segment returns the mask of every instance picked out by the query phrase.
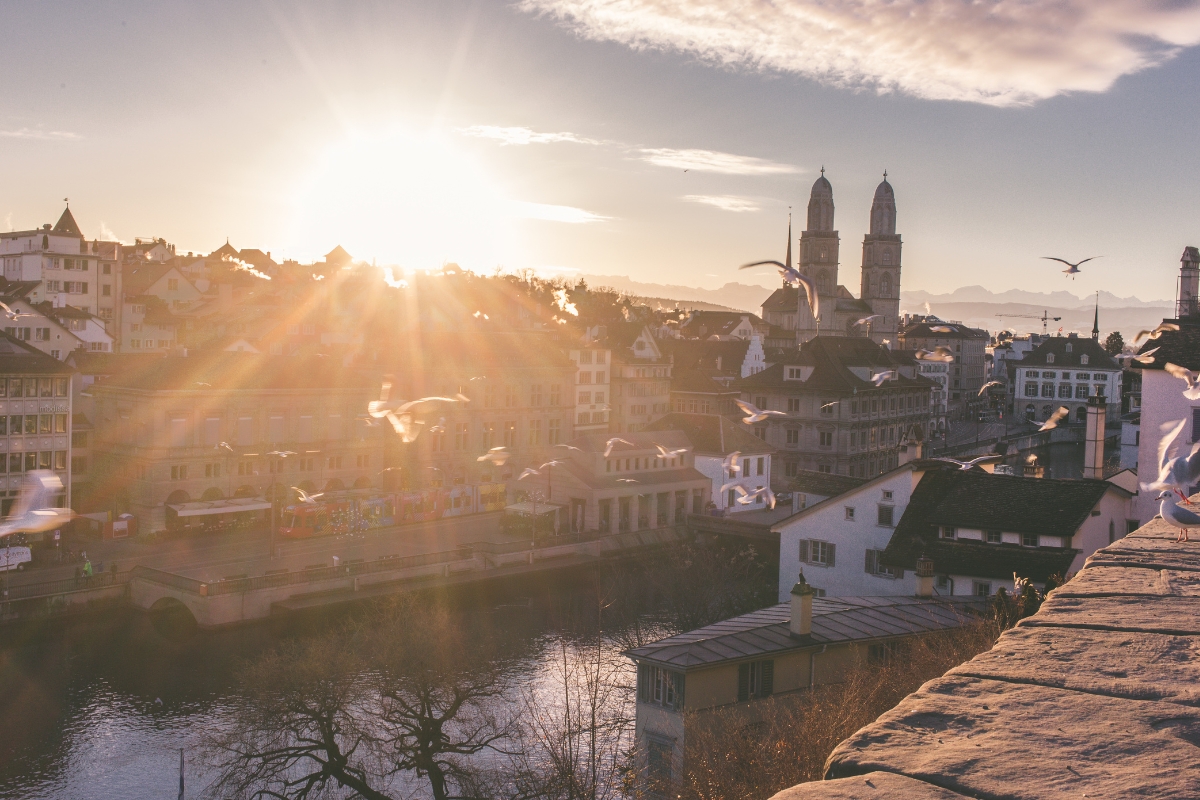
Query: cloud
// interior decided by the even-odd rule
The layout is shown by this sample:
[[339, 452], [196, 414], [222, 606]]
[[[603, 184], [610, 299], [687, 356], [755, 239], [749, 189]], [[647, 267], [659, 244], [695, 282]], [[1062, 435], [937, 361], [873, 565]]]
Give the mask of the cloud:
[[604, 221], [611, 218], [592, 213], [583, 209], [567, 206], [517, 201], [513, 201], [515, 215], [521, 218], [575, 224], [583, 224]]
[[687, 195], [682, 199], [692, 202], [710, 205], [725, 211], [736, 212], [753, 212], [759, 210], [759, 206], [749, 199], [733, 196], [691, 195]]
[[592, 145], [600, 145], [601, 141], [580, 136], [567, 132], [550, 133], [538, 132], [526, 127], [506, 127], [487, 125], [477, 125], [468, 127], [456, 129], [459, 133], [470, 136], [497, 140], [503, 145], [523, 145], [565, 142]]
[[684, 149], [655, 148], [640, 150], [642, 160], [659, 166], [682, 169], [738, 175], [754, 175], [787, 174], [799, 172], [796, 167], [757, 158], [701, 149]]
[[1185, 47], [1200, 43], [1200, 4], [1192, 0], [1044, 0], [823, 0], [521, 0], [521, 9], [555, 18], [585, 38], [618, 42], [636, 49], [659, 49], [687, 53], [718, 65], [793, 73], [834, 85], [900, 92], [927, 99], [971, 101], [999, 106], [1026, 104], [1072, 91], [1106, 91], [1119, 77], [1162, 64]]
[[22, 128], [13, 130], [0, 130], [0, 137], [24, 139], [51, 140], [76, 140], [82, 138], [77, 134], [72, 132], [60, 131], [49, 131], [41, 129]]

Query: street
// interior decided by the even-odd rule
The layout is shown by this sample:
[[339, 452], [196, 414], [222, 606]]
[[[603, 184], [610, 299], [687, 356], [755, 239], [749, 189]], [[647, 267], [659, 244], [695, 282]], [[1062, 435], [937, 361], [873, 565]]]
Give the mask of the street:
[[[359, 533], [299, 540], [277, 538], [281, 556], [269, 557], [269, 531], [263, 530], [191, 535], [145, 543], [133, 540], [87, 541], [72, 544], [73, 549], [85, 551], [94, 568], [108, 570], [115, 561], [121, 571], [141, 565], [210, 582], [233, 576], [253, 576], [280, 569], [299, 570], [309, 566], [329, 566], [334, 555], [342, 559], [373, 559], [389, 555], [409, 555], [450, 550], [476, 541], [509, 542], [523, 537], [503, 534], [499, 524], [503, 512], [491, 512], [428, 522], [374, 529]], [[14, 586], [73, 577], [80, 563], [66, 563], [28, 569], [22, 572], [1, 573]]]

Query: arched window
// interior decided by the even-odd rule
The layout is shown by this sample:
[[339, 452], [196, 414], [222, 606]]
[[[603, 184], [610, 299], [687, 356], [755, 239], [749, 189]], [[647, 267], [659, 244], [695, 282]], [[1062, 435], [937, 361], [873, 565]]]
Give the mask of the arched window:
[[1085, 354], [1080, 356], [1080, 365], [1087, 365], [1089, 362], [1089, 356]]
[[1034, 404], [1028, 404], [1025, 409], [1026, 417], [1033, 417], [1036, 410]]
[[885, 265], [891, 265], [891, 254], [890, 250], [884, 250], [882, 257], [882, 263]]
[[1046, 363], [1051, 364], [1055, 363], [1055, 356], [1052, 352], [1046, 355]]
[[819, 258], [822, 262], [827, 260], [827, 252], [825, 249], [821, 249], [819, 254]]
[[892, 296], [892, 279], [890, 274], [886, 273], [881, 277], [879, 296], [882, 297], [887, 298]]
[[829, 294], [829, 279], [828, 274], [824, 271], [820, 271], [817, 276], [816, 282], [817, 286], [818, 294]]
[[1087, 415], [1087, 411], [1086, 406], [1079, 406], [1076, 411], [1076, 418], [1077, 422], [1086, 422]]

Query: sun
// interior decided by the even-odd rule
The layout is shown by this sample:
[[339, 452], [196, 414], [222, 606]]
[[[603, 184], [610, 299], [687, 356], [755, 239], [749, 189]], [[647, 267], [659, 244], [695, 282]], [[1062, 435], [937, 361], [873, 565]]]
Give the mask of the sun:
[[434, 269], [450, 261], [480, 272], [511, 263], [518, 257], [511, 203], [485, 167], [472, 154], [455, 147], [452, 141], [438, 133], [418, 134], [398, 127], [374, 133], [357, 132], [324, 148], [310, 168], [295, 196], [288, 252], [313, 259], [340, 244], [356, 258], [412, 269]]

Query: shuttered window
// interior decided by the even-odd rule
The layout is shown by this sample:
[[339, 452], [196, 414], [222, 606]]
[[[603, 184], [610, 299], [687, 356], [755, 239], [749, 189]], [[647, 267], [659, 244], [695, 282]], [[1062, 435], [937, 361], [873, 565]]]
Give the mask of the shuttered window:
[[681, 710], [684, 705], [685, 674], [679, 672], [666, 670], [647, 664], [638, 664], [638, 702], [655, 705], [674, 710]]
[[818, 540], [799, 540], [799, 562], [828, 567], [835, 567], [835, 558], [836, 548], [835, 544]]
[[773, 660], [764, 660], [741, 663], [738, 668], [738, 701], [745, 701], [750, 699], [767, 697], [773, 694]]

